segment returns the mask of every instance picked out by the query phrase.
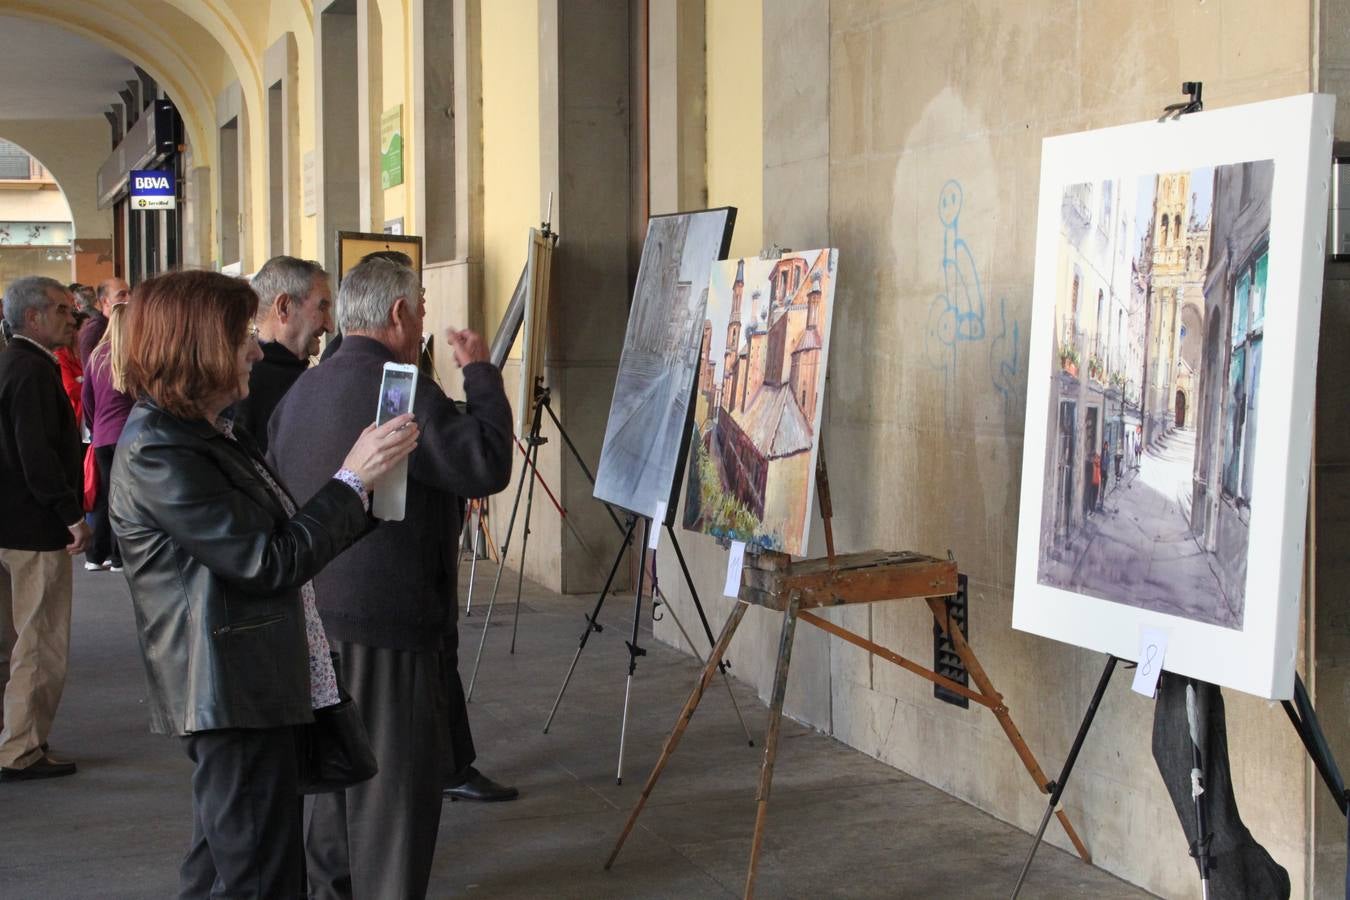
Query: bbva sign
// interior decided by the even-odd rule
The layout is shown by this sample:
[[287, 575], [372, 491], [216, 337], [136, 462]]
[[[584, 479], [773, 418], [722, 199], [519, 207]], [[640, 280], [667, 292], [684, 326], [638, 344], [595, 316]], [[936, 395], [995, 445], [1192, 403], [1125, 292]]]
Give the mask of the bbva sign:
[[174, 209], [176, 192], [174, 172], [166, 170], [132, 170], [129, 175], [129, 195], [133, 210], [147, 210]]

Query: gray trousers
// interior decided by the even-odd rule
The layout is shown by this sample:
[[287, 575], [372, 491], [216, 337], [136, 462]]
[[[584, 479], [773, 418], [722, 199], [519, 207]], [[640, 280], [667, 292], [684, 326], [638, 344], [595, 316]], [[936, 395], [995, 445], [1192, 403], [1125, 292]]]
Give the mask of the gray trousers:
[[[1201, 739], [1204, 747], [1203, 770], [1208, 831], [1211, 835], [1210, 896], [1230, 900], [1286, 900], [1290, 895], [1289, 875], [1254, 838], [1242, 820], [1234, 797], [1226, 738], [1226, 721], [1221, 690], [1213, 684], [1197, 682], [1197, 699], [1200, 712]], [[1160, 678], [1155, 709], [1152, 742], [1154, 760], [1171, 797], [1187, 842], [1193, 846], [1197, 836], [1195, 805], [1191, 793], [1192, 746], [1186, 708], [1186, 679], [1166, 672]]]
[[362, 712], [379, 766], [378, 775], [345, 791], [307, 797], [305, 815], [305, 847], [310, 898], [377, 900], [425, 897], [437, 839], [448, 746], [445, 679], [442, 652], [395, 650], [330, 639], [331, 648], [341, 654], [339, 677]]

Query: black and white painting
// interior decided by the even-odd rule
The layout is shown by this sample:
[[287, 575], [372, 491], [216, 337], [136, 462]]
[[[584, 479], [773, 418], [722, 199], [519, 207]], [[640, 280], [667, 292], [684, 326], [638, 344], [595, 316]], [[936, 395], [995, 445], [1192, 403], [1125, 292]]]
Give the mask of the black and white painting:
[[653, 217], [649, 220], [597, 474], [594, 497], [644, 516], [657, 516], [668, 521], [674, 512], [672, 497], [687, 442], [695, 379], [699, 365], [710, 272], [714, 262], [727, 256], [735, 215], [734, 207]]

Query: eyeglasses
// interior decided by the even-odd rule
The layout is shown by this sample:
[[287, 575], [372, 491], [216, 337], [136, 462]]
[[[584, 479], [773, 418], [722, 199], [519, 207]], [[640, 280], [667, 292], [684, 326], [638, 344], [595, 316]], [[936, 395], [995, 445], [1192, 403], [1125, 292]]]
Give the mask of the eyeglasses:
[[248, 326], [247, 337], [253, 339], [259, 339], [260, 335], [260, 330], [256, 322], [250, 322]]

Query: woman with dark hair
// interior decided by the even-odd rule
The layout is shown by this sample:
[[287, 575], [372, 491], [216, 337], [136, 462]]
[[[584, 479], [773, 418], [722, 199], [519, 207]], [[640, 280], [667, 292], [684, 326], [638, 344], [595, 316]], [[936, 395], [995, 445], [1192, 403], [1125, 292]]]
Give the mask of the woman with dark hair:
[[295, 727], [313, 720], [313, 710], [340, 702], [336, 681], [310, 579], [372, 526], [366, 487], [412, 451], [419, 433], [408, 414], [364, 430], [332, 479], [299, 510], [244, 432], [234, 433], [228, 411], [247, 394], [250, 368], [262, 355], [250, 325], [259, 300], [247, 283], [213, 272], [185, 272], [158, 276], [139, 285], [128, 311], [119, 364], [127, 393], [139, 398], [122, 432], [113, 464], [110, 507], [131, 593], [147, 673], [152, 731], [180, 736], [193, 763], [193, 839], [181, 870], [181, 896], [279, 897], [299, 895], [303, 864]]

